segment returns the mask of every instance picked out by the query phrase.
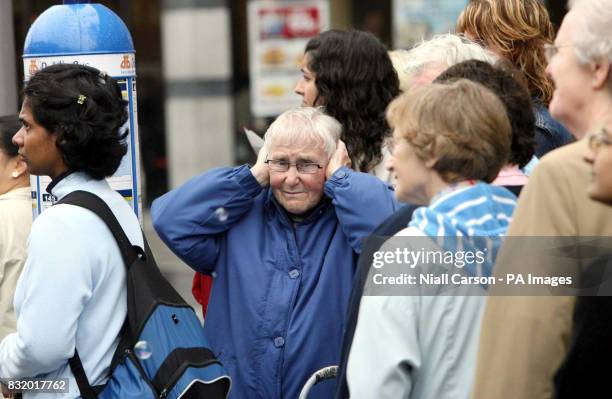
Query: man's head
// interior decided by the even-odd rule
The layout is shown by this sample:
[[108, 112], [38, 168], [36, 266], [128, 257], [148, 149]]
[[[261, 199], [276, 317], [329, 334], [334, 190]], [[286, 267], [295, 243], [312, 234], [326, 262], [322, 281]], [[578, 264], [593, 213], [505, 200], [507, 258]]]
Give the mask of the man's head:
[[563, 20], [553, 46], [548, 47], [548, 66], [546, 70], [553, 80], [555, 88], [549, 108], [553, 116], [561, 121], [576, 137], [581, 138], [602, 121], [600, 120], [609, 110], [603, 110], [604, 104], [612, 102], [612, 81], [611, 74], [612, 52], [612, 3], [608, 0], [581, 0], [573, 2], [570, 10]]
[[323, 195], [326, 167], [335, 150], [342, 128], [338, 121], [327, 115], [320, 108], [305, 107], [283, 112], [271, 125], [265, 135], [265, 143], [262, 151], [266, 151], [268, 167], [270, 174], [270, 184], [274, 196], [280, 205], [289, 213], [299, 215], [306, 213], [320, 202]]
[[461, 36], [450, 34], [442, 34], [431, 39], [420, 43], [412, 49], [408, 51], [406, 65], [403, 72], [406, 76], [403, 78], [410, 82], [410, 88], [418, 87], [429, 84], [441, 73], [449, 67], [466, 60], [475, 59], [490, 63], [494, 63], [498, 58], [491, 52], [486, 50], [477, 44]]

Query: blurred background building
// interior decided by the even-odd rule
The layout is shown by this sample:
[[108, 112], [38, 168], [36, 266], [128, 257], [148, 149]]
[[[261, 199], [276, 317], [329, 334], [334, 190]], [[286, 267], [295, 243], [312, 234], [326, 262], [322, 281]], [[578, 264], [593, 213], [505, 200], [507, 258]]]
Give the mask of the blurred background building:
[[[468, 0], [176, 0], [99, 0], [122, 18], [131, 32], [137, 53], [138, 97], [141, 155], [143, 165], [145, 205], [167, 190], [182, 183], [191, 176], [212, 167], [254, 161], [254, 156], [243, 133], [242, 127], [248, 127], [260, 133], [264, 132], [272, 116], [252, 111], [250, 85], [255, 80], [250, 76], [249, 59], [249, 46], [254, 47], [253, 37], [249, 38], [249, 25], [270, 23], [261, 12], [249, 20], [249, 3], [256, 3], [261, 8], [292, 8], [313, 5], [327, 9], [326, 13], [318, 16], [322, 27], [363, 29], [374, 33], [390, 48], [407, 48], [416, 40], [451, 28], [458, 13]], [[23, 75], [22, 56], [24, 39], [31, 24], [40, 14], [53, 5], [62, 4], [62, 0], [0, 0], [0, 113], [17, 112]], [[272, 87], [268, 91], [288, 99], [287, 108], [299, 104], [299, 97], [291, 93], [291, 79], [297, 79], [299, 60], [292, 56], [285, 68], [294, 66], [294, 75], [288, 73], [277, 81], [285, 81], [284, 87]], [[565, 11], [565, 0], [549, 0], [547, 5], [557, 27]], [[269, 53], [268, 61], [273, 63], [283, 56], [281, 44], [281, 53]], [[305, 41], [297, 42], [301, 47]]]

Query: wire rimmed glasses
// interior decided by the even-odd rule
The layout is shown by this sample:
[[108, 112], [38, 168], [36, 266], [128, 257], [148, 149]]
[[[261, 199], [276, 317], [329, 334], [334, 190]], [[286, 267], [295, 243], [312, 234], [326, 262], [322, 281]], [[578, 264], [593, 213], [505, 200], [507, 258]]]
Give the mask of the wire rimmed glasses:
[[303, 174], [313, 174], [318, 172], [323, 166], [313, 162], [299, 162], [293, 163], [283, 160], [267, 159], [265, 162], [271, 170], [278, 172], [287, 172], [291, 166], [295, 166], [298, 173]]

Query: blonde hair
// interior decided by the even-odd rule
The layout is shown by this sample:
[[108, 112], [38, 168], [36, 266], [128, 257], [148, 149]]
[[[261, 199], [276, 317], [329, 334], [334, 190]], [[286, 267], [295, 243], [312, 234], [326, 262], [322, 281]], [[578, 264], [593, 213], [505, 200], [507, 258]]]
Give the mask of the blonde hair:
[[402, 94], [391, 103], [387, 111], [387, 119], [394, 132], [395, 137], [407, 140], [411, 145], [419, 158], [425, 161], [436, 159], [434, 168], [446, 182], [474, 179], [490, 182], [494, 180], [503, 166], [507, 163], [510, 154], [511, 128], [504, 105], [494, 93], [480, 84], [464, 79], [460, 79], [453, 83], [444, 84], [434, 83], [430, 85], [412, 89], [407, 93]]
[[537, 98], [545, 104], [549, 103], [552, 96], [553, 88], [552, 82], [545, 72], [547, 64], [544, 52], [544, 43], [553, 43], [554, 35], [554, 29], [547, 10], [541, 0], [472, 0], [462, 12], [458, 19], [457, 26], [457, 31], [468, 35], [485, 46], [496, 49], [522, 71], [526, 78], [531, 95]]

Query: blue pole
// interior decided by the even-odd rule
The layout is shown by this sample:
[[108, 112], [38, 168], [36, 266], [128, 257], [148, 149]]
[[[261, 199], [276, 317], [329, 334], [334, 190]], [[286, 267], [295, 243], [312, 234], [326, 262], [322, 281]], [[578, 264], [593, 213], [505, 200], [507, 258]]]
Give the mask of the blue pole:
[[[115, 174], [108, 179], [111, 187], [123, 195], [133, 206], [134, 211], [140, 218], [140, 194], [138, 152], [138, 131], [136, 106], [135, 59], [135, 51], [130, 33], [121, 19], [111, 10], [101, 4], [84, 0], [64, 0], [64, 4], [52, 6], [39, 16], [29, 29], [24, 45], [23, 57], [24, 61], [24, 77], [26, 81], [39, 70], [53, 64], [64, 63], [84, 64], [98, 68], [117, 80], [125, 99], [129, 101], [129, 110], [130, 130], [129, 141], [130, 151]], [[44, 193], [47, 182], [36, 177], [32, 185], [36, 197], [35, 216], [52, 204], [52, 200]]]

